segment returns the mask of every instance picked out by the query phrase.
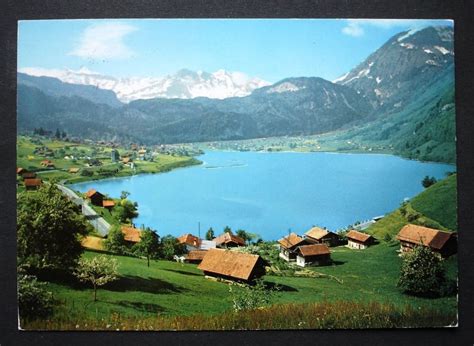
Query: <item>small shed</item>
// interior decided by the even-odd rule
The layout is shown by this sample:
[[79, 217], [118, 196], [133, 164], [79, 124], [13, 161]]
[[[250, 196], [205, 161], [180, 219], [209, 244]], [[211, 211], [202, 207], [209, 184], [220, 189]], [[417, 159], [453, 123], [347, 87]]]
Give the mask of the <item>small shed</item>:
[[100, 206], [101, 206], [102, 208], [103, 204], [104, 195], [94, 189], [90, 189], [90, 190], [86, 192], [86, 197], [90, 200], [93, 205]]
[[27, 191], [28, 190], [34, 190], [38, 189], [41, 185], [42, 184], [42, 180], [40, 179], [25, 179], [24, 181], [24, 185]]
[[326, 244], [314, 244], [310, 245], [305, 245], [299, 246], [296, 250], [297, 257], [296, 262], [297, 265], [303, 267], [307, 266], [312, 265], [316, 266], [329, 264], [331, 260], [330, 257], [330, 250]]
[[295, 251], [298, 246], [303, 245], [308, 245], [311, 243], [294, 233], [290, 233], [287, 237], [281, 238], [278, 242], [280, 246], [280, 252], [279, 257], [287, 261], [295, 261], [297, 256]]
[[229, 248], [233, 247], [246, 246], [245, 241], [241, 238], [229, 232], [225, 232], [212, 240], [216, 243], [216, 247], [223, 248]]
[[141, 238], [142, 230], [134, 228], [135, 227], [123, 225], [121, 228], [121, 230], [124, 236], [124, 240], [132, 245], [141, 241]]
[[109, 209], [109, 210], [114, 208], [115, 206], [115, 202], [112, 200], [103, 200], [102, 205], [104, 208]]
[[75, 174], [79, 172], [80, 168], [75, 167], [71, 167], [68, 171], [70, 173]]
[[225, 280], [249, 283], [265, 274], [265, 261], [260, 256], [236, 251], [220, 249], [211, 249], [208, 250], [198, 268], [202, 270], [206, 276]]
[[357, 249], [365, 249], [371, 245], [372, 245], [375, 239], [370, 235], [369, 234], [360, 232], [355, 230], [352, 230], [347, 233], [348, 244], [346, 245], [350, 248]]
[[203, 259], [207, 252], [208, 251], [200, 250], [192, 250], [186, 255], [185, 256], [185, 261], [189, 263], [201, 263]]
[[416, 225], [412, 224], [408, 224], [401, 229], [396, 238], [400, 241], [400, 252], [402, 253], [411, 251], [416, 246], [428, 246], [431, 250], [440, 254], [444, 257], [448, 257], [457, 252], [457, 234], [453, 232], [453, 233]]
[[335, 233], [319, 227], [314, 227], [305, 233], [305, 238], [309, 241], [316, 244], [325, 244], [329, 246], [335, 246], [339, 245], [340, 240], [338, 235]]

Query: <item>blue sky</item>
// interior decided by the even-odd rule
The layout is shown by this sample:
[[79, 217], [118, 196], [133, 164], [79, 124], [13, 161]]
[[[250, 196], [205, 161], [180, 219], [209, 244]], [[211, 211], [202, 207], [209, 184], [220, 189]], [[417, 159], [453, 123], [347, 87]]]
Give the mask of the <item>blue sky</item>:
[[19, 22], [18, 57], [18, 68], [67, 69], [77, 70], [81, 68], [116, 77], [158, 77], [173, 73], [183, 68], [213, 72], [222, 69], [241, 72], [273, 82], [289, 77], [306, 76], [316, 76], [332, 80], [347, 72], [363, 60], [396, 33], [410, 29], [431, 25], [452, 25], [451, 21], [435, 20], [306, 20], [298, 19], [276, 20], [137, 20], [39, 20]]

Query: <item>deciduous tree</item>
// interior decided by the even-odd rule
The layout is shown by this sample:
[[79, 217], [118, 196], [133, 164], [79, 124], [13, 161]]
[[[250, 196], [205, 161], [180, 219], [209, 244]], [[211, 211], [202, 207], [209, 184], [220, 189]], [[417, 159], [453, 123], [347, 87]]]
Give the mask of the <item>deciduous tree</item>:
[[97, 288], [118, 279], [117, 264], [116, 260], [105, 256], [97, 256], [90, 259], [82, 258], [79, 262], [78, 266], [74, 273], [74, 274], [80, 281], [85, 282], [92, 284], [94, 291], [94, 301], [97, 301]]

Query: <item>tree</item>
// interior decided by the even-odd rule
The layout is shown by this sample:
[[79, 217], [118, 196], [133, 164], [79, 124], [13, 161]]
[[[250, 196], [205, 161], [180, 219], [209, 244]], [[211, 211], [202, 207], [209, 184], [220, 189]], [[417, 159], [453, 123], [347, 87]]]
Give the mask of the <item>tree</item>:
[[224, 230], [223, 231], [224, 233], [228, 232], [232, 234], [232, 231], [230, 227], [229, 226], [225, 226]]
[[55, 133], [55, 137], [56, 139], [60, 139], [61, 138], [61, 134], [59, 128], [57, 128]]
[[405, 254], [401, 268], [400, 279], [399, 277], [398, 285], [403, 291], [410, 294], [426, 296], [434, 296], [439, 295], [446, 282], [445, 270], [442, 264], [442, 260], [440, 256], [432, 251], [428, 246], [416, 246], [412, 251]]
[[267, 289], [265, 285], [261, 279], [255, 281], [255, 285], [246, 285], [242, 288], [235, 289], [231, 284], [229, 287], [229, 292], [231, 295], [233, 306], [234, 311], [236, 312], [244, 310], [250, 310], [260, 308], [265, 306], [270, 305], [275, 295], [275, 292], [279, 290], [278, 286], [274, 288]]
[[42, 186], [36, 193], [21, 192], [17, 196], [17, 237], [18, 247], [17, 251], [19, 262], [32, 270], [51, 269], [63, 270], [75, 266], [83, 250], [80, 238], [89, 232], [90, 226], [76, 205], [63, 196], [54, 183]]
[[142, 231], [141, 237], [139, 242], [134, 245], [134, 252], [139, 255], [145, 256], [147, 259], [147, 266], [150, 267], [150, 258], [154, 258], [158, 256], [160, 248], [159, 238], [157, 234], [149, 228]]
[[131, 222], [134, 217], [135, 219], [138, 215], [138, 210], [137, 212], [138, 205], [135, 201], [135, 204], [128, 200], [124, 199], [122, 199], [119, 205], [118, 205], [114, 208], [114, 212], [122, 223], [124, 223]]
[[110, 229], [110, 230], [107, 236], [107, 238], [104, 242], [104, 248], [108, 251], [118, 254], [123, 254], [127, 252], [127, 244], [124, 238], [124, 234], [121, 230], [120, 226], [115, 226]]
[[237, 236], [243, 239], [246, 243], [250, 243], [250, 241], [257, 238], [257, 235], [246, 231], [241, 229], [239, 229], [236, 233]]
[[437, 181], [438, 180], [434, 177], [425, 176], [423, 180], [422, 179], [422, 184], [424, 188], [427, 188], [432, 185], [436, 183]]
[[211, 240], [215, 238], [215, 236], [214, 231], [212, 227], [210, 227], [208, 231], [207, 231], [205, 236], [206, 238], [206, 240]]
[[122, 200], [126, 200], [130, 194], [130, 192], [126, 191], [121, 191], [120, 199]]
[[52, 293], [45, 289], [46, 284], [44, 283], [38, 282], [36, 277], [32, 275], [28, 275], [21, 269], [19, 269], [17, 278], [18, 290], [18, 302], [19, 314], [21, 318], [38, 318], [47, 316], [51, 313], [53, 305], [53, 300]]
[[83, 258], [80, 260], [77, 268], [73, 274], [82, 282], [88, 282], [92, 284], [94, 291], [94, 301], [97, 301], [97, 287], [105, 285], [107, 283], [114, 281], [118, 279], [117, 265], [117, 261], [113, 258], [109, 258], [106, 256], [96, 256], [91, 259]]
[[167, 235], [162, 238], [160, 246], [160, 257], [161, 257], [168, 260], [172, 260], [174, 255], [179, 255], [177, 256], [184, 254], [186, 251], [186, 247], [184, 244], [180, 244], [177, 239], [171, 235]]

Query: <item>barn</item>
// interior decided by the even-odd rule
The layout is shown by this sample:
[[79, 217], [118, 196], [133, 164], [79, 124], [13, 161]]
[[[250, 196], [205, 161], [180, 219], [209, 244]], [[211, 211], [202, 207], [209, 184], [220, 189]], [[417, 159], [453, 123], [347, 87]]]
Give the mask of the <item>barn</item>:
[[203, 259], [207, 252], [208, 251], [202, 250], [191, 250], [193, 251], [189, 251], [189, 253], [184, 256], [185, 258], [184, 260], [189, 263], [201, 263]]
[[457, 233], [446, 232], [436, 229], [411, 224], [407, 224], [401, 229], [396, 238], [400, 241], [400, 252], [402, 253], [411, 251], [416, 246], [428, 246], [431, 250], [440, 254], [444, 257], [448, 257], [457, 252]]
[[348, 242], [347, 246], [350, 248], [357, 249], [365, 249], [374, 243], [374, 239], [371, 235], [354, 230], [352, 230], [347, 233], [347, 238]]
[[297, 247], [296, 252], [295, 250], [297, 256], [296, 261], [296, 265], [303, 267], [312, 265], [316, 266], [329, 264], [331, 260], [330, 255], [330, 250], [326, 244], [313, 244], [309, 245], [304, 245]]
[[28, 190], [34, 190], [38, 189], [41, 185], [42, 184], [42, 180], [40, 179], [25, 179], [24, 181], [24, 185], [27, 191]]
[[309, 241], [301, 237], [294, 233], [290, 233], [287, 237], [281, 238], [278, 242], [280, 246], [280, 252], [279, 257], [287, 261], [295, 261], [297, 256], [295, 251], [298, 246], [305, 245], [309, 245], [310, 243]]
[[134, 227], [122, 225], [121, 230], [124, 236], [124, 240], [131, 245], [132, 245], [141, 241], [141, 238], [142, 230], [134, 228]]
[[207, 250], [211, 248], [216, 248], [216, 244], [215, 241], [210, 241], [201, 239], [198, 237], [188, 233], [181, 236], [177, 238], [177, 239], [180, 244], [184, 244], [186, 247], [187, 251], [200, 250]]
[[216, 243], [216, 247], [221, 248], [229, 248], [233, 247], [246, 246], [245, 241], [241, 238], [229, 232], [225, 232], [212, 240]]
[[203, 271], [206, 277], [216, 278], [228, 281], [233, 281], [249, 283], [262, 276], [265, 274], [265, 261], [260, 256], [241, 252], [221, 249], [209, 249], [197, 268]]
[[305, 238], [309, 241], [316, 244], [325, 244], [328, 246], [335, 246], [339, 245], [339, 236], [335, 233], [318, 227], [314, 227], [305, 233]]
[[103, 206], [103, 203], [104, 195], [94, 189], [90, 189], [90, 190], [86, 192], [86, 197], [89, 198], [92, 204], [98, 206]]

